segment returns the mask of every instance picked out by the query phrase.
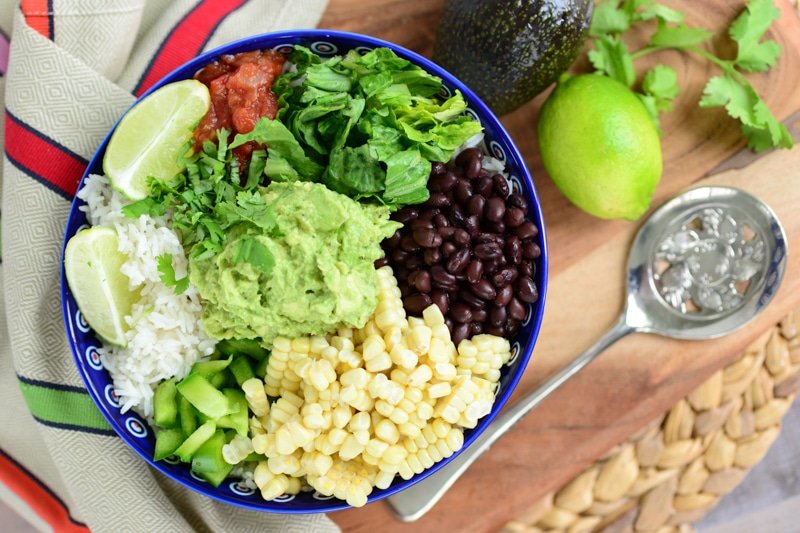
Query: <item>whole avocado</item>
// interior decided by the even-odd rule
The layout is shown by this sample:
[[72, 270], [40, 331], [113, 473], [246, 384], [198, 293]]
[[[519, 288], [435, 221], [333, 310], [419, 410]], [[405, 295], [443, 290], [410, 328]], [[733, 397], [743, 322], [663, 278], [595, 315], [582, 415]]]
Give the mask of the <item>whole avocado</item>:
[[443, 8], [432, 56], [433, 60], [458, 78], [474, 91], [498, 115], [503, 115], [518, 108], [549, 86], [575, 61], [587, 38], [593, 9], [593, 0], [447, 0]]

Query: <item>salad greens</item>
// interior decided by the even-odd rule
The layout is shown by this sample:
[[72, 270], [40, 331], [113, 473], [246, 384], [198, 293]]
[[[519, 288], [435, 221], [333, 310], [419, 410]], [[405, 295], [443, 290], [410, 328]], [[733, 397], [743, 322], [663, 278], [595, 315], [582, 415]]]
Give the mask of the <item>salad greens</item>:
[[[331, 189], [355, 198], [375, 198], [391, 207], [424, 202], [428, 198], [427, 183], [432, 161], [448, 161], [457, 147], [481, 130], [481, 125], [463, 114], [467, 104], [460, 92], [442, 102], [438, 97], [442, 87], [441, 80], [385, 48], [377, 48], [362, 56], [355, 51], [323, 61], [308, 49], [298, 45], [288, 59], [297, 67], [296, 72], [288, 72], [276, 80], [273, 89], [279, 98], [278, 118], [291, 132], [298, 146], [275, 145], [272, 137], [253, 137], [270, 146], [267, 173], [273, 180], [280, 180], [285, 169], [284, 161], [306, 179], [322, 182]], [[307, 158], [299, 157], [299, 146]], [[317, 162], [319, 171], [310, 162]]]
[[[780, 11], [771, 0], [750, 0], [745, 9], [731, 24], [727, 33], [738, 48], [734, 59], [722, 59], [700, 48], [714, 33], [702, 28], [686, 26], [684, 13], [649, 0], [602, 0], [595, 8], [590, 33], [595, 48], [589, 52], [589, 58], [598, 73], [614, 78], [629, 87], [633, 87], [636, 76], [633, 61], [648, 54], [668, 49], [691, 52], [717, 65], [722, 71], [721, 75], [711, 77], [705, 86], [699, 107], [723, 106], [730, 116], [741, 122], [742, 132], [753, 150], [762, 151], [772, 147], [791, 148], [794, 142], [786, 127], [775, 118], [743, 73], [764, 72], [776, 64], [782, 48], [772, 39], [761, 40], [775, 19], [779, 17]], [[659, 63], [644, 75], [638, 95], [659, 127], [658, 113], [672, 109], [672, 101], [679, 92], [676, 70]], [[656, 29], [646, 46], [630, 53], [621, 36], [635, 25], [652, 19], [656, 19]]]

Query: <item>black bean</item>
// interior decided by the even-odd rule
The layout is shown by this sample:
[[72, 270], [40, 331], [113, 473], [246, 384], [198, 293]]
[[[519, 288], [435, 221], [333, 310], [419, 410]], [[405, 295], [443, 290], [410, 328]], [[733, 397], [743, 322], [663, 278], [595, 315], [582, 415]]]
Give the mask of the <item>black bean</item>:
[[431, 193], [429, 199], [425, 203], [430, 206], [441, 207], [450, 205], [451, 201], [449, 197], [445, 194], [440, 192]]
[[479, 335], [484, 333], [484, 326], [483, 322], [479, 321], [475, 321], [470, 324], [470, 331], [471, 335]]
[[432, 220], [428, 220], [421, 218], [419, 218], [414, 220], [407, 224], [408, 228], [413, 231], [424, 228], [434, 228], [434, 224]]
[[471, 184], [468, 180], [464, 178], [460, 178], [454, 189], [454, 197], [459, 204], [464, 205], [469, 199], [473, 194], [473, 189]]
[[405, 263], [405, 267], [411, 270], [416, 270], [422, 268], [425, 263], [424, 257], [415, 254], [409, 256]]
[[444, 163], [440, 162], [436, 161], [438, 162], [433, 162], [431, 166], [431, 174], [429, 175], [434, 176], [440, 174], [446, 171], [446, 167]]
[[452, 240], [455, 232], [457, 228], [451, 225], [444, 225], [438, 227], [438, 233], [442, 236], [443, 240]]
[[474, 309], [483, 309], [486, 305], [487, 302], [483, 299], [482, 299], [471, 291], [467, 289], [461, 289], [458, 294], [461, 301], [462, 301]]
[[481, 277], [483, 273], [483, 263], [479, 260], [472, 260], [468, 266], [466, 272], [466, 280], [470, 283], [476, 283]]
[[531, 261], [527, 260], [524, 260], [520, 263], [519, 268], [520, 274], [524, 276], [533, 277], [534, 273], [534, 269]]
[[457, 251], [458, 247], [455, 243], [449, 241], [443, 243], [441, 249], [443, 257], [448, 257]]
[[419, 217], [419, 211], [415, 207], [407, 206], [400, 209], [393, 214], [391, 218], [403, 224], [411, 223], [410, 222], [415, 219]]
[[492, 176], [494, 193], [498, 196], [504, 199], [508, 197], [510, 190], [508, 181], [502, 174], [496, 174]]
[[400, 245], [401, 249], [407, 252], [419, 252], [422, 248], [414, 239], [412, 235], [406, 235], [401, 239], [401, 243]]
[[506, 307], [502, 306], [498, 306], [492, 305], [489, 309], [488, 316], [488, 320], [491, 325], [498, 326], [504, 326], [506, 322], [508, 317]]
[[504, 307], [508, 304], [513, 296], [513, 286], [509, 284], [505, 286], [498, 289], [497, 294], [493, 302], [496, 306], [500, 306]]
[[469, 323], [459, 323], [454, 326], [452, 336], [453, 343], [457, 346], [461, 342], [469, 337], [471, 332]]
[[391, 257], [394, 262], [398, 264], [403, 264], [407, 261], [410, 256], [408, 252], [398, 248], [398, 249], [394, 250]]
[[514, 230], [514, 234], [522, 241], [536, 237], [539, 233], [538, 229], [534, 223], [530, 221], [526, 221]]
[[487, 320], [488, 316], [486, 309], [476, 309], [472, 311], [473, 322], [484, 322]]
[[477, 180], [474, 190], [477, 194], [480, 194], [488, 198], [491, 194], [493, 190], [493, 182], [492, 178], [488, 176], [485, 176]]
[[506, 238], [504, 249], [504, 255], [508, 262], [512, 264], [519, 265], [523, 259], [522, 247], [518, 237], [513, 235]]
[[503, 326], [497, 326], [490, 324], [486, 324], [483, 329], [484, 333], [497, 336], [501, 336], [501, 337], [505, 335], [505, 330]]
[[508, 198], [508, 204], [514, 207], [521, 208], [525, 214], [528, 210], [528, 204], [525, 198], [521, 194], [513, 193]]
[[399, 247], [402, 238], [402, 234], [401, 227], [395, 231], [393, 235], [384, 241], [384, 246], [388, 249], [393, 250]]
[[500, 269], [492, 275], [491, 280], [492, 284], [497, 288], [503, 288], [513, 283], [518, 278], [518, 269], [512, 266], [507, 266]]
[[517, 282], [517, 295], [520, 300], [527, 303], [535, 303], [538, 299], [538, 289], [532, 279], [527, 276], [521, 276]]
[[453, 204], [450, 208], [450, 213], [448, 217], [452, 225], [457, 226], [463, 226], [464, 221], [466, 216], [462, 207], [458, 204]]
[[451, 274], [447, 272], [441, 264], [436, 264], [431, 267], [430, 272], [433, 285], [439, 288], [456, 287], [456, 278]]
[[438, 306], [443, 315], [448, 316], [450, 306], [450, 302], [448, 294], [444, 291], [440, 289], [433, 289], [430, 294], [432, 302]]
[[525, 214], [521, 208], [517, 207], [511, 207], [506, 209], [504, 217], [504, 221], [507, 227], [511, 228], [515, 228], [521, 225], [524, 221]]
[[450, 306], [450, 310], [449, 315], [455, 322], [459, 322], [463, 323], [472, 321], [472, 311], [470, 307], [466, 304], [461, 302], [455, 302]]
[[508, 316], [513, 319], [521, 321], [524, 320], [527, 315], [527, 310], [526, 306], [519, 301], [516, 297], [512, 297], [506, 307], [507, 309]]
[[489, 280], [485, 278], [481, 278], [477, 283], [469, 285], [470, 290], [475, 294], [481, 298], [485, 300], [493, 300], [496, 296], [496, 289], [493, 285]]
[[442, 245], [443, 239], [436, 230], [432, 228], [420, 228], [413, 231], [413, 240], [422, 247], [427, 248], [434, 248]]
[[440, 248], [429, 248], [424, 251], [423, 258], [424, 263], [428, 265], [432, 265], [440, 262], [442, 258], [442, 252]]
[[405, 298], [403, 303], [406, 310], [411, 313], [418, 314], [431, 305], [431, 299], [428, 294], [413, 293]]
[[499, 245], [495, 242], [489, 242], [476, 245], [473, 250], [476, 257], [483, 260], [488, 259], [494, 259], [500, 257], [502, 254], [502, 250]]
[[390, 264], [388, 258], [384, 256], [384, 257], [378, 259], [374, 261], [374, 268], [377, 269], [381, 268]]
[[505, 327], [506, 335], [513, 335], [519, 330], [520, 321], [510, 318], [506, 322]]
[[455, 244], [461, 247], [465, 247], [470, 245], [471, 241], [470, 235], [465, 229], [457, 228], [453, 235], [453, 240]]
[[531, 241], [529, 241], [522, 244], [523, 256], [528, 259], [535, 259], [540, 256], [541, 252], [539, 245]]
[[437, 228], [452, 227], [449, 222], [447, 216], [442, 213], [437, 213], [439, 214], [435, 215], [432, 221], [435, 227]]
[[471, 159], [476, 158], [480, 163], [484, 156], [483, 152], [480, 148], [476, 147], [472, 147], [465, 149], [457, 155], [454, 162], [458, 166], [462, 168], [466, 166]]
[[480, 222], [478, 216], [473, 215], [468, 217], [464, 221], [464, 228], [470, 236], [474, 236], [478, 234], [480, 229]]
[[489, 275], [493, 274], [502, 266], [501, 262], [502, 256], [500, 258], [488, 259], [482, 261], [483, 265], [483, 270], [485, 275]]
[[[426, 270], [418, 270], [413, 280], [413, 284], [418, 291], [426, 294], [430, 292], [432, 288], [431, 283], [431, 278], [430, 273]], [[408, 282], [411, 284], [411, 281]]]
[[469, 248], [461, 248], [451, 255], [447, 262], [445, 267], [447, 271], [453, 274], [459, 273], [466, 268], [470, 261], [470, 252]]
[[483, 215], [485, 207], [487, 203], [487, 199], [482, 195], [478, 194], [472, 196], [467, 203], [467, 213], [470, 215]]
[[428, 181], [428, 187], [431, 192], [440, 192], [442, 193], [450, 191], [454, 189], [458, 182], [458, 178], [454, 173], [447, 171], [436, 175]]
[[427, 221], [431, 223], [434, 217], [439, 213], [440, 213], [440, 209], [437, 207], [426, 205], [420, 210], [419, 215], [419, 219]]
[[479, 177], [482, 169], [481, 158], [477, 156], [470, 157], [466, 164], [463, 166], [464, 174], [467, 178], [473, 180]]
[[502, 220], [505, 214], [506, 208], [504, 200], [496, 195], [488, 199], [485, 204], [484, 215], [487, 220], [494, 222], [498, 222]]
[[506, 234], [506, 228], [505, 224], [502, 220], [497, 222], [489, 221], [487, 220], [484, 225], [484, 229], [491, 232], [498, 234]]
[[474, 237], [473, 241], [475, 244], [494, 243], [500, 244], [503, 243], [503, 237], [497, 234], [488, 232], [481, 232]]

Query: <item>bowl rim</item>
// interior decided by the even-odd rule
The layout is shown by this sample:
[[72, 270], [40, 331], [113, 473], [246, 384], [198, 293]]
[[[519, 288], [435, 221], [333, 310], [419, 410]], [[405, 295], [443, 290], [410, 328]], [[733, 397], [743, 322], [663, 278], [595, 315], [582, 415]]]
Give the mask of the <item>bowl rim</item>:
[[[400, 482], [395, 481], [389, 488], [375, 490], [369, 497], [369, 503], [388, 497], [413, 485], [437, 471], [469, 446], [504, 407], [529, 364], [542, 325], [548, 282], [548, 247], [541, 203], [530, 172], [518, 148], [500, 120], [482, 100], [460, 80], [429, 59], [400, 45], [382, 39], [353, 32], [321, 29], [296, 29], [269, 32], [238, 39], [202, 53], [171, 71], [141, 94], [120, 116], [106, 135], [87, 164], [76, 191], [80, 190], [91, 170], [100, 165], [109, 141], [120, 120], [130, 109], [157, 89], [171, 82], [189, 78], [202, 67], [224, 55], [259, 49], [275, 49], [279, 44], [268, 44], [285, 40], [287, 44], [297, 44], [296, 40], [329, 39], [340, 41], [354, 41], [367, 48], [385, 47], [445, 81], [463, 94], [470, 107], [477, 110], [482, 122], [489, 121], [496, 137], [500, 137], [507, 152], [506, 165], [511, 160], [534, 201], [529, 207], [528, 218], [537, 222], [541, 254], [536, 264], [538, 300], [530, 305], [530, 342], [517, 353], [519, 367], [510, 377], [501, 392], [495, 396], [495, 402], [490, 413], [481, 419], [476, 427], [468, 430], [461, 450], [411, 478]], [[258, 499], [254, 504], [222, 496], [212, 485], [189, 484], [174, 475], [172, 466], [163, 461], [154, 461], [144, 453], [131, 435], [120, 427], [118, 421], [107, 409], [84, 366], [83, 357], [73, 339], [73, 332], [67, 295], [71, 293], [67, 283], [63, 260], [64, 250], [72, 234], [69, 222], [76, 217], [82, 203], [76, 195], [72, 200], [62, 245], [62, 256], [60, 278], [62, 313], [69, 346], [78, 371], [93, 401], [117, 435], [152, 467], [181, 485], [218, 501], [250, 510], [283, 514], [299, 514], [336, 511], [350, 508], [350, 504], [338, 499], [320, 500], [320, 505], [309, 508], [296, 508]], [[358, 47], [347, 45], [344, 51], [336, 50], [335, 56]]]

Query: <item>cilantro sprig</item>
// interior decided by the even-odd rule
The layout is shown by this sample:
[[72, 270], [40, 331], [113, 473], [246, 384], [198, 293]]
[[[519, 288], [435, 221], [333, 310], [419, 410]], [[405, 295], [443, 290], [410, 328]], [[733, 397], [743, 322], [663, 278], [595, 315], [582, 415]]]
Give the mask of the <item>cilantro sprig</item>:
[[[774, 147], [791, 148], [795, 142], [786, 127], [776, 119], [746, 77], [744, 73], [764, 72], [776, 64], [782, 48], [773, 39], [762, 40], [770, 25], [780, 16], [780, 11], [771, 0], [750, 0], [745, 9], [731, 24], [728, 33], [737, 46], [736, 58], [722, 59], [700, 47], [714, 34], [706, 29], [686, 26], [684, 13], [649, 0], [602, 0], [595, 9], [590, 32], [594, 49], [589, 51], [589, 59], [597, 72], [615, 79], [632, 88], [636, 80], [635, 59], [664, 50], [676, 50], [694, 53], [717, 65], [723, 73], [708, 79], [699, 103], [700, 107], [724, 107], [729, 115], [740, 122], [749, 147], [758, 152]], [[672, 110], [673, 100], [679, 93], [677, 73], [669, 66], [658, 64], [644, 74], [638, 95], [650, 114], [660, 132], [659, 112]], [[629, 51], [621, 36], [635, 25], [652, 19], [656, 19], [656, 29], [650, 36], [648, 43], [639, 50]]]
[[157, 268], [161, 275], [160, 277], [165, 286], [170, 287], [174, 287], [175, 294], [181, 294], [188, 288], [189, 282], [188, 276], [185, 276], [179, 279], [176, 279], [176, 274], [172, 262], [173, 258], [171, 254], [166, 253], [157, 257]]

